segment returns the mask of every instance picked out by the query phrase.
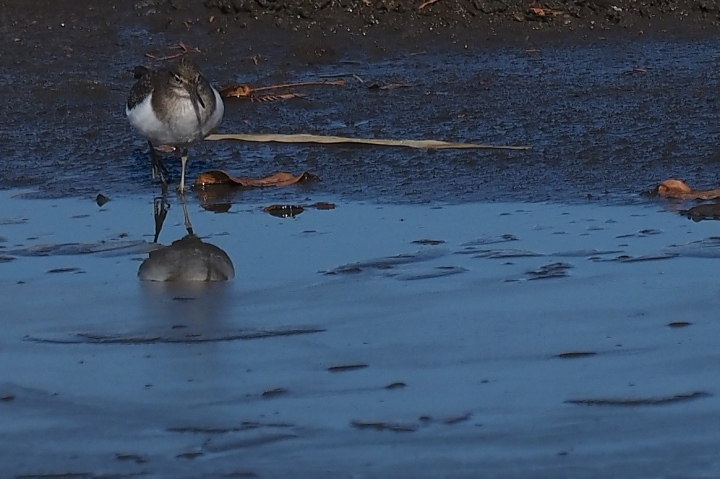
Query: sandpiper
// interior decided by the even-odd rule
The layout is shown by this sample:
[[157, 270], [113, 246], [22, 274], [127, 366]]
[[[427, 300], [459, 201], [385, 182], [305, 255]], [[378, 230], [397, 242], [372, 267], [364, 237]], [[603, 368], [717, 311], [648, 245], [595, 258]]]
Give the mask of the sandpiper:
[[210, 85], [194, 62], [184, 56], [167, 69], [142, 72], [140, 77], [130, 92], [126, 106], [126, 114], [133, 128], [149, 141], [153, 177], [159, 176], [162, 182], [166, 184], [163, 166], [154, 147], [169, 146], [181, 149], [182, 170], [179, 191], [185, 193], [185, 172], [189, 146], [205, 138], [221, 122], [224, 112], [224, 104], [218, 91]]

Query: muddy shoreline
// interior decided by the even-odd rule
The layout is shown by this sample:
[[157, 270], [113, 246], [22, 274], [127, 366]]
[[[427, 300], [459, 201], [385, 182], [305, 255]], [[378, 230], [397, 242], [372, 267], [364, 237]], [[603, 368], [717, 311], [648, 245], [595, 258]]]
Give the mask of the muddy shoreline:
[[[220, 133], [309, 133], [357, 137], [426, 139], [533, 146], [528, 153], [402, 151], [358, 148], [224, 144], [198, 145], [191, 156], [189, 176], [211, 169], [224, 169], [237, 176], [264, 176], [279, 171], [315, 173], [324, 181], [301, 191], [345, 195], [352, 198], [407, 202], [512, 200], [529, 201], [585, 201], [588, 197], [635, 202], [638, 193], [673, 176], [697, 187], [713, 188], [719, 180], [712, 173], [720, 155], [709, 139], [715, 134], [717, 5], [709, 1], [608, 3], [592, 2], [528, 4], [502, 0], [492, 2], [441, 0], [420, 10], [418, 2], [401, 8], [399, 2], [190, 1], [145, 0], [138, 2], [99, 2], [61, 7], [32, 2], [10, 2], [0, 6], [4, 51], [0, 61], [0, 93], [8, 100], [0, 145], [3, 150], [1, 188], [35, 188], [42, 197], [111, 195], [152, 191], [144, 142], [129, 130], [123, 106], [132, 82], [134, 65], [162, 66], [158, 58], [176, 54], [178, 42], [189, 46], [208, 77], [218, 85], [239, 82], [260, 86], [330, 77], [346, 79], [346, 87], [303, 89], [304, 99], [269, 103], [229, 102]], [[409, 87], [390, 91], [369, 91], [356, 77], [375, 84], [403, 83]], [[178, 162], [170, 162], [171, 174], [179, 173]]]

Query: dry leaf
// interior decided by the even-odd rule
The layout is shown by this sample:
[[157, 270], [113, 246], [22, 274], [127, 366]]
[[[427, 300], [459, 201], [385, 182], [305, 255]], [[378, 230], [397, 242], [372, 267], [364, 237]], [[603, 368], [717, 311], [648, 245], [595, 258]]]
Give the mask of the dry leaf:
[[387, 146], [433, 149], [496, 149], [519, 150], [530, 150], [530, 146], [502, 146], [465, 143], [456, 143], [434, 140], [402, 140], [380, 139], [366, 139], [345, 137], [304, 134], [212, 134], [205, 138], [210, 141], [229, 140], [256, 142], [305, 143], [334, 144], [348, 143]]
[[235, 185], [245, 187], [263, 187], [274, 186], [279, 187], [292, 185], [304, 181], [316, 179], [317, 177], [307, 172], [303, 172], [301, 175], [295, 176], [289, 173], [281, 172], [262, 178], [250, 178], [234, 177], [224, 171], [218, 170], [213, 170], [202, 173], [195, 182], [195, 186], [200, 187], [204, 187], [214, 185]]
[[664, 180], [659, 186], [651, 192], [661, 197], [690, 200], [707, 200], [720, 198], [720, 188], [711, 190], [692, 190], [687, 184], [680, 180], [672, 179]]
[[250, 96], [252, 91], [251, 87], [247, 85], [243, 84], [235, 84], [221, 89], [219, 92], [223, 98], [246, 98]]

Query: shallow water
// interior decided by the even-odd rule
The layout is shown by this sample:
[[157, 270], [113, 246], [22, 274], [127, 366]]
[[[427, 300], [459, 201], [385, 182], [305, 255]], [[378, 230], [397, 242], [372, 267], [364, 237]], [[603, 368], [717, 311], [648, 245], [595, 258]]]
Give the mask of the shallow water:
[[[493, 203], [406, 205], [350, 201], [293, 187], [284, 192], [298, 203], [334, 202], [335, 210], [307, 210], [294, 218], [277, 218], [262, 211], [265, 202], [234, 202], [228, 213], [211, 213], [190, 197], [188, 206], [195, 233], [226, 251], [235, 265], [236, 279], [224, 284], [185, 286], [140, 282], [135, 275], [150, 246], [154, 230], [152, 195], [116, 196], [102, 207], [83, 199], [31, 200], [16, 191], [2, 193], [0, 291], [4, 333], [0, 339], [0, 422], [0, 462], [6, 475], [69, 474], [169, 477], [220, 477], [234, 473], [254, 477], [475, 477], [480, 469], [486, 477], [604, 477], [713, 476], [720, 473], [716, 447], [720, 431], [712, 426], [720, 414], [715, 376], [718, 289], [712, 280], [720, 252], [714, 222], [693, 223], [659, 203], [629, 206]], [[173, 195], [160, 242], [167, 244], [185, 235], [180, 201]]]

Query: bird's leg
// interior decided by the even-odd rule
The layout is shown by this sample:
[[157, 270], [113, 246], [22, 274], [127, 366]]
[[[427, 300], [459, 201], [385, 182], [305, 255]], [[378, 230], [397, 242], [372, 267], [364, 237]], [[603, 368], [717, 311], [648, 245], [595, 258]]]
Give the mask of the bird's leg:
[[154, 210], [155, 230], [155, 234], [154, 238], [153, 243], [157, 243], [158, 239], [168, 212], [169, 205], [166, 198], [167, 190], [165, 186], [163, 189], [162, 196], [154, 198]]
[[192, 225], [190, 221], [187, 208], [186, 199], [184, 195], [182, 195], [181, 198], [181, 202], [183, 207], [185, 226], [188, 233], [188, 235], [194, 236], [194, 233]]
[[162, 184], [166, 186], [167, 184], [167, 170], [164, 165], [157, 152], [153, 145], [148, 141], [150, 151], [151, 161], [151, 171], [153, 179], [159, 178]]
[[188, 158], [188, 151], [187, 149], [183, 149], [181, 158], [182, 168], [181, 177], [181, 181], [179, 189], [179, 191], [183, 196], [185, 193], [185, 175], [186, 165]]

